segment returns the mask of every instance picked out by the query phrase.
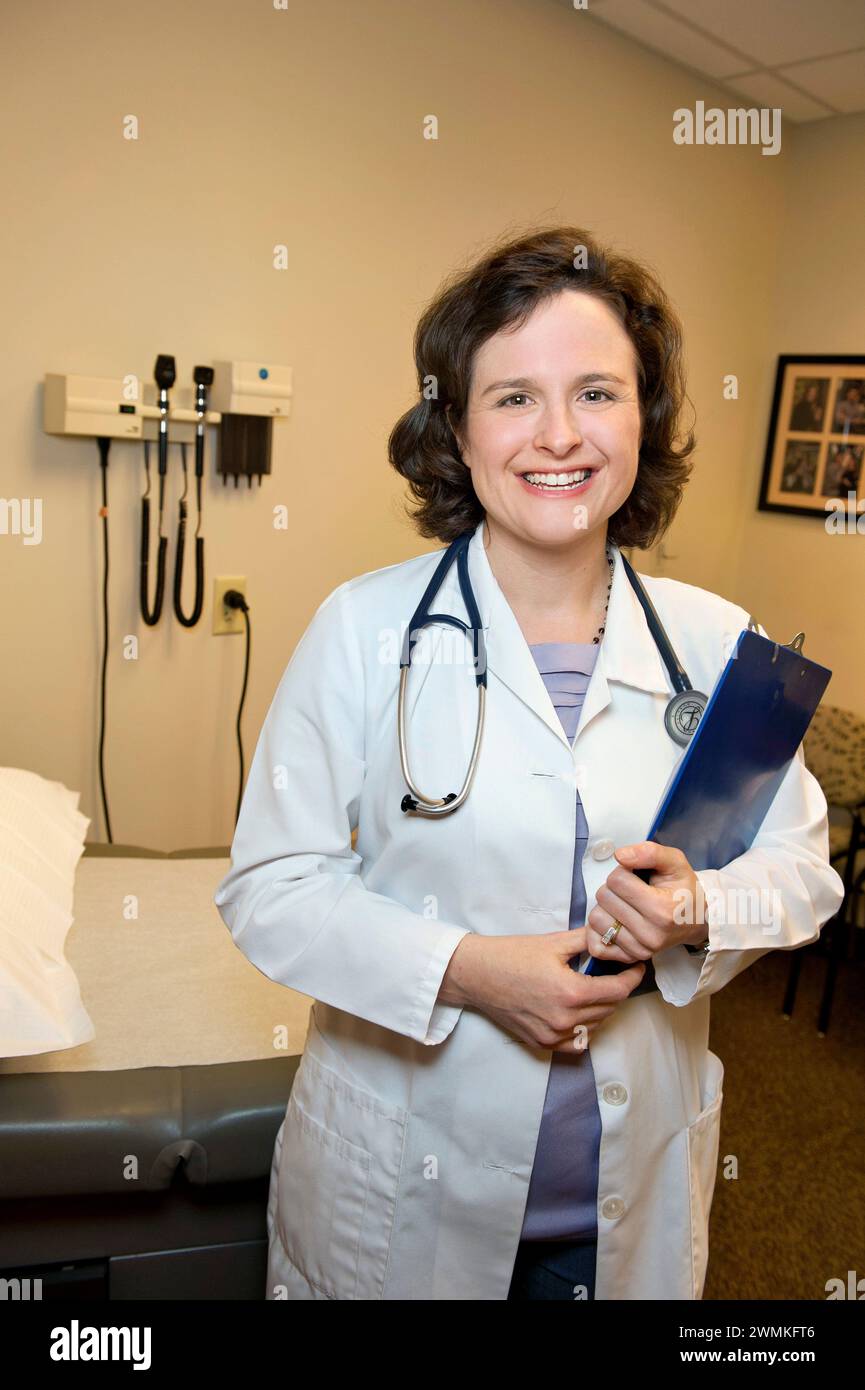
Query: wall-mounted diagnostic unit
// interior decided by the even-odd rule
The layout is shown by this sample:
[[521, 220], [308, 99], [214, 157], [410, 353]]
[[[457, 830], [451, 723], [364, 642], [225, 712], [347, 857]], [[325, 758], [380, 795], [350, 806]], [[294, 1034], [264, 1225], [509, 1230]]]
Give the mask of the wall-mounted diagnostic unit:
[[[104, 732], [105, 655], [107, 651], [108, 461], [112, 440], [143, 443], [146, 486], [141, 499], [141, 543], [137, 573], [141, 616], [146, 626], [156, 626], [161, 616], [166, 586], [168, 537], [163, 527], [170, 444], [179, 445], [183, 471], [183, 490], [179, 502], [173, 592], [174, 615], [183, 627], [195, 627], [202, 613], [204, 588], [204, 539], [201, 532], [206, 427], [217, 428], [217, 471], [224, 481], [233, 476], [236, 489], [241, 478], [261, 480], [271, 473], [273, 420], [289, 417], [292, 394], [292, 369], [268, 362], [220, 361], [210, 365], [196, 365], [180, 386], [174, 356], [160, 353], [150, 381], [131, 373], [109, 377], [50, 373], [44, 378], [43, 423], [46, 434], [97, 439], [102, 470], [102, 506], [105, 564], [104, 588], [105, 642], [102, 689], [102, 727]], [[194, 444], [197, 521], [195, 533], [195, 595], [191, 612], [184, 611], [182, 597], [188, 490], [187, 447]], [[155, 576], [151, 576], [151, 494], [150, 445], [157, 444], [158, 480], [158, 530], [154, 560]], [[100, 735], [100, 776], [108, 840], [112, 840], [102, 764], [102, 739]], [[249, 654], [248, 612], [242, 595], [231, 593], [247, 620], [247, 671]], [[244, 778], [241, 746], [241, 786]]]

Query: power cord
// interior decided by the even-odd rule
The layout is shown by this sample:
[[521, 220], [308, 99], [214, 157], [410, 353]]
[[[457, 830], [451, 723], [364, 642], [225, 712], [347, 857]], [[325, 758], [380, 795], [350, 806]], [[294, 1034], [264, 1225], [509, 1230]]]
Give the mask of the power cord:
[[240, 773], [235, 822], [236, 824], [239, 817], [244, 783], [244, 756], [241, 729], [241, 722], [247, 687], [251, 644], [251, 631], [249, 617], [249, 609], [243, 594], [236, 590], [230, 589], [223, 595], [223, 602], [226, 607], [242, 611], [246, 628], [246, 647], [243, 682], [237, 717], [237, 735], [240, 765]]
[[[114, 844], [106, 787], [104, 759], [107, 695], [107, 669], [109, 622], [108, 588], [109, 580], [109, 553], [107, 477], [111, 439], [107, 437], [97, 437], [102, 479], [102, 504], [99, 511], [103, 524], [103, 584], [102, 588], [103, 634], [100, 692], [100, 709], [98, 759], [101, 798], [108, 843]], [[243, 612], [246, 631], [246, 644], [243, 681], [236, 722], [240, 769], [239, 785], [235, 821], [239, 818], [244, 782], [244, 754], [241, 729], [241, 724], [247, 689], [251, 648], [251, 629], [247, 602], [240, 592], [232, 589], [226, 592], [223, 600], [226, 606]]]
[[113, 844], [104, 773], [104, 751], [106, 712], [106, 688], [109, 622], [108, 597], [109, 560], [107, 474], [111, 440], [107, 437], [99, 437], [97, 441], [99, 450], [102, 479], [102, 505], [99, 513], [103, 523], [103, 644], [101, 676], [100, 722], [98, 759], [101, 796], [108, 843]]

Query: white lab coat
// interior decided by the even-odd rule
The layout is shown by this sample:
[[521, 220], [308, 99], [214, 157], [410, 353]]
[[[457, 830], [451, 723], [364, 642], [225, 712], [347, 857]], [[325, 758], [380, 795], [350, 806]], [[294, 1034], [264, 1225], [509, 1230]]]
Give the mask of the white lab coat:
[[[479, 1011], [435, 1002], [449, 959], [463, 934], [544, 933], [568, 928], [575, 835], [575, 790], [578, 785], [590, 831], [582, 867], [590, 912], [598, 888], [616, 866], [613, 849], [643, 839], [681, 750], [665, 732], [663, 716], [672, 688], [617, 548], [606, 630], [571, 747], [517, 621], [489, 566], [479, 524], [469, 547], [469, 568], [487, 640], [488, 684], [485, 737], [473, 787], [459, 811], [436, 821], [405, 814], [396, 727], [401, 638], [443, 549], [342, 582], [321, 604], [293, 653], [262, 729], [235, 832], [231, 866], [214, 899], [238, 947], [268, 977], [314, 997], [305, 1048], [275, 1145], [267, 1216], [270, 1241], [267, 1298], [505, 1300], [515, 1261], [552, 1054], [516, 1039]], [[590, 1038], [601, 1120], [596, 1299], [700, 1299], [707, 1265], [709, 1212], [717, 1171], [723, 1065], [707, 1047], [710, 996], [770, 949], [791, 949], [812, 941], [843, 899], [841, 881], [828, 862], [827, 804], [799, 749], [751, 849], [720, 871], [700, 872], [703, 888], [780, 890], [774, 935], [760, 925], [709, 924], [710, 953], [691, 956], [681, 944], [654, 957], [659, 991], [626, 1000]], [[439, 624], [417, 643], [409, 684], [409, 751], [413, 780], [427, 795], [442, 796], [461, 787], [476, 727], [476, 689], [464, 637]], [[693, 686], [709, 693], [748, 617], [746, 609], [673, 578], [642, 577]], [[453, 564], [432, 609], [466, 617]]]

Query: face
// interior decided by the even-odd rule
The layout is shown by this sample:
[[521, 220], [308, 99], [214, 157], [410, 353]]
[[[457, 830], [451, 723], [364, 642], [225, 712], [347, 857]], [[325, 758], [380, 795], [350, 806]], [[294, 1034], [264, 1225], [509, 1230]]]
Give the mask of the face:
[[473, 487], [491, 522], [524, 540], [547, 545], [572, 545], [577, 537], [599, 528], [605, 535], [607, 519], [627, 500], [636, 479], [641, 429], [635, 349], [612, 310], [602, 300], [583, 292], [565, 291], [539, 305], [519, 331], [501, 331], [488, 340], [475, 355], [467, 409], [459, 436], [464, 461], [471, 468]]

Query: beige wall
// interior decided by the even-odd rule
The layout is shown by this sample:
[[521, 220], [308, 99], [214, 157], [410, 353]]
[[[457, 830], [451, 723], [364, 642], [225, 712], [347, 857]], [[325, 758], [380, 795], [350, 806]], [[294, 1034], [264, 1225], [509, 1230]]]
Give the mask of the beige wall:
[[[794, 129], [786, 171], [783, 231], [777, 246], [777, 269], [771, 300], [771, 343], [773, 354], [865, 354], [865, 188], [859, 174], [865, 153], [865, 114], [833, 119]], [[738, 587], [768, 631], [787, 642], [799, 628], [806, 632], [805, 652], [833, 670], [825, 701], [865, 713], [865, 535], [828, 534], [822, 520], [744, 509]], [[766, 361], [757, 386], [761, 422], [769, 419], [776, 363]], [[764, 426], [748, 449], [747, 468], [756, 479], [760, 477], [765, 441]]]
[[[0, 420], [4, 495], [43, 498], [44, 540], [38, 547], [0, 536], [3, 591], [16, 599], [5, 611], [1, 763], [28, 767], [80, 790], [92, 838], [103, 838], [96, 771], [100, 572], [99, 473], [95, 443], [48, 438], [40, 430], [40, 383], [46, 371], [150, 376], [157, 352], [173, 352], [184, 384], [197, 360], [269, 358], [295, 368], [294, 414], [278, 430], [273, 477], [252, 492], [227, 492], [210, 474], [204, 506], [209, 590], [206, 621], [186, 632], [172, 618], [146, 630], [136, 612], [141, 445], [115, 444], [111, 464], [112, 620], [107, 761], [114, 839], [165, 848], [230, 841], [237, 782], [234, 719], [243, 659], [242, 640], [210, 637], [210, 582], [216, 574], [246, 574], [253, 619], [253, 664], [244, 728], [248, 762], [278, 678], [319, 601], [344, 578], [436, 547], [414, 534], [402, 514], [402, 484], [385, 463], [386, 433], [413, 396], [411, 337], [418, 312], [446, 273], [504, 230], [561, 220], [581, 224], [655, 264], [683, 315], [700, 449], [694, 478], [662, 558], [646, 555], [641, 568], [681, 577], [747, 604], [774, 634], [809, 628], [808, 648], [838, 670], [833, 693], [858, 706], [862, 656], [849, 639], [863, 568], [854, 539], [829, 546], [817, 522], [755, 514], [774, 356], [779, 350], [853, 348], [861, 321], [861, 257], [854, 255], [861, 122], [786, 133], [783, 152], [773, 159], [754, 148], [680, 148], [672, 142], [672, 110], [727, 96], [554, 0], [320, 1], [283, 12], [234, 0], [100, 4], [80, 0], [66, 7], [6, 7], [0, 24], [6, 211], [0, 220], [2, 297], [9, 334]], [[804, 277], [794, 236], [807, 225], [814, 239], [811, 269]], [[814, 153], [828, 216], [807, 205]], [[174, 449], [167, 516], [173, 537], [180, 468]], [[272, 507], [284, 502], [293, 518], [289, 533], [273, 530]], [[140, 634], [140, 660], [121, 660], [124, 634]], [[433, 112], [441, 124], [437, 143], [422, 139], [422, 119]], [[722, 400], [722, 376], [739, 375], [740, 400]], [[140, 140], [121, 139], [121, 119], [139, 116]], [[288, 245], [289, 270], [272, 269], [272, 246]], [[828, 627], [818, 587], [837, 590]]]

